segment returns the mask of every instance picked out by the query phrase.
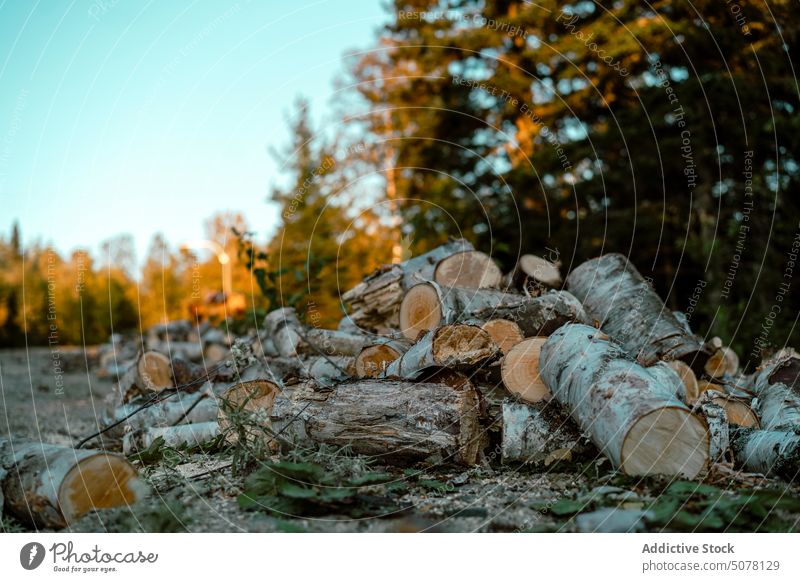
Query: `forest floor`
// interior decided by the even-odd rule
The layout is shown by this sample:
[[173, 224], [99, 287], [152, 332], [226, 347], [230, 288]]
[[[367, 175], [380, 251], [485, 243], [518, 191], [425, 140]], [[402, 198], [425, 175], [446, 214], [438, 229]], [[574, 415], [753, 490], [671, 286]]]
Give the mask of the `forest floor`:
[[[492, 459], [475, 468], [417, 466], [405, 469], [376, 466], [340, 451], [324, 451], [266, 463], [247, 479], [234, 472], [230, 450], [223, 447], [213, 451], [159, 451], [138, 462], [152, 494], [131, 508], [96, 511], [75, 522], [69, 530], [79, 532], [178, 531], [201, 532], [356, 532], [673, 531], [800, 531], [800, 486], [746, 475], [711, 472], [703, 482], [683, 482], [660, 477], [630, 478], [613, 471], [605, 458], [557, 462], [548, 466], [504, 466]], [[97, 422], [113, 383], [83, 369], [66, 370], [59, 384], [48, 348], [0, 350], [0, 436], [25, 437], [68, 446], [97, 430]], [[4, 516], [0, 531], [26, 531], [24, 525]], [[287, 480], [308, 484], [301, 491]]]

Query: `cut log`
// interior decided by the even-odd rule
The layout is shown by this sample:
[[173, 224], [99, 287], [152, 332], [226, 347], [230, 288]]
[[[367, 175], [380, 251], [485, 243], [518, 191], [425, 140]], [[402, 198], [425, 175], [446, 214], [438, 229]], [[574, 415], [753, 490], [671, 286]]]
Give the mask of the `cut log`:
[[379, 376], [385, 369], [388, 364], [397, 359], [407, 352], [411, 345], [407, 340], [391, 340], [387, 339], [367, 346], [363, 348], [355, 360], [355, 372], [357, 377], [362, 378], [374, 378]]
[[563, 458], [567, 455], [574, 460], [594, 448], [586, 445], [573, 421], [553, 403], [533, 405], [520, 402], [506, 401], [502, 403], [502, 440], [501, 447], [503, 463], [515, 462], [536, 463]]
[[739, 359], [737, 354], [731, 349], [727, 347], [721, 347], [714, 352], [708, 359], [704, 367], [705, 372], [711, 377], [717, 379], [721, 378], [727, 375], [734, 375], [738, 372], [739, 364]]
[[695, 478], [706, 466], [709, 459], [709, 434], [704, 421], [689, 410], [675, 395], [675, 384], [681, 381], [673, 371], [674, 381], [667, 383], [630, 359], [622, 349], [606, 340], [596, 338], [597, 330], [585, 325], [569, 324], [556, 331], [542, 346], [540, 361], [541, 376], [557, 400], [566, 408], [582, 430], [591, 436], [592, 441], [611, 461], [614, 466], [631, 475], [664, 474]]
[[322, 385], [329, 386], [349, 378], [355, 375], [354, 358], [350, 357], [334, 356], [322, 356], [315, 358], [308, 370], [308, 376]]
[[471, 368], [488, 362], [498, 354], [499, 350], [489, 334], [478, 326], [462, 324], [455, 324], [441, 327], [433, 331], [428, 332], [401, 357], [387, 365], [382, 377], [416, 379], [420, 374], [433, 368], [449, 367], [458, 370]]
[[468, 250], [454, 254], [439, 261], [434, 270], [434, 281], [442, 287], [455, 287], [472, 289], [491, 288], [499, 287], [502, 280], [502, 272], [491, 257], [479, 251], [472, 251]]
[[174, 386], [172, 370], [170, 359], [165, 355], [156, 351], [149, 350], [140, 353], [134, 362], [122, 376], [115, 388], [116, 399], [117, 403], [126, 403], [137, 396], [163, 390]]
[[521, 330], [518, 324], [508, 319], [490, 319], [481, 325], [482, 329], [488, 332], [500, 349], [504, 355], [513, 347], [524, 339], [524, 335]]
[[780, 383], [785, 385], [800, 396], [800, 356], [793, 348], [784, 348], [765, 360], [758, 368], [757, 375], [761, 382], [766, 382], [770, 384]]
[[369, 276], [360, 284], [343, 294], [342, 298], [350, 307], [348, 314], [349, 319], [362, 330], [380, 332], [387, 328], [397, 328], [399, 308], [405, 292], [415, 284], [425, 281], [432, 281], [435, 266], [442, 259], [459, 252], [474, 250], [471, 244], [464, 240], [455, 240], [402, 263], [383, 267]]
[[291, 308], [282, 308], [271, 311], [265, 318], [264, 325], [278, 352], [283, 357], [297, 357], [299, 348], [303, 343], [299, 330], [302, 330], [302, 325], [297, 316], [295, 309]]
[[716, 386], [717, 390], [705, 390], [703, 398], [708, 399], [713, 403], [720, 406], [725, 410], [727, 418], [729, 424], [744, 427], [760, 428], [759, 418], [750, 406], [750, 399], [740, 397], [720, 391], [721, 386]]
[[800, 434], [797, 430], [779, 431], [740, 428], [732, 430], [731, 443], [736, 463], [749, 471], [758, 472], [768, 476], [778, 476], [790, 482], [795, 482], [800, 474]]
[[563, 282], [558, 265], [535, 255], [527, 254], [521, 256], [515, 268], [505, 277], [505, 286], [515, 288], [536, 295], [540, 294], [541, 288], [560, 288]]
[[781, 376], [779, 371], [776, 375], [774, 367], [768, 365], [759, 370], [753, 378], [752, 387], [756, 396], [753, 400], [753, 406], [761, 421], [761, 428], [768, 430], [791, 430], [800, 426], [800, 396], [787, 385], [778, 381], [772, 381]]
[[328, 391], [318, 391], [313, 383], [299, 384], [279, 394], [276, 398], [271, 417], [273, 431], [281, 434], [280, 441], [293, 448], [302, 447], [316, 448], [320, 445], [349, 446], [353, 453], [375, 458], [378, 462], [406, 465], [421, 461], [454, 463], [473, 466], [478, 460], [482, 432], [479, 420], [479, 394], [471, 385], [459, 390], [442, 383], [413, 383], [398, 381], [369, 379], [345, 382]]
[[600, 322], [602, 329], [613, 339], [621, 343], [625, 349], [646, 367], [660, 360], [683, 360], [697, 371], [701, 371], [711, 353], [701, 338], [688, 332], [684, 326], [664, 304], [652, 287], [623, 255], [612, 253], [583, 263], [567, 276], [567, 289], [582, 302], [590, 318]]
[[586, 322], [585, 314], [581, 305], [573, 296], [565, 292], [554, 292], [535, 298], [488, 289], [479, 290], [441, 287], [433, 283], [423, 283], [409, 289], [402, 301], [400, 311], [400, 329], [407, 338], [413, 341], [422, 332], [435, 329], [440, 325], [477, 320], [506, 319], [517, 323], [525, 336], [538, 335], [547, 335], [565, 323], [573, 321]]
[[698, 408], [699, 413], [703, 416], [709, 429], [710, 447], [709, 451], [710, 459], [714, 462], [720, 462], [724, 461], [730, 447], [729, 425], [725, 408], [711, 401], [708, 401], [701, 404]]
[[532, 337], [524, 340], [516, 345], [504, 356], [501, 366], [501, 373], [503, 384], [509, 392], [527, 402], [534, 403], [549, 399], [551, 395], [550, 391], [540, 376], [539, 364], [541, 347], [547, 341], [547, 337]]
[[221, 434], [218, 422], [213, 421], [203, 423], [179, 425], [168, 427], [157, 427], [140, 429], [126, 434], [123, 440], [123, 453], [128, 456], [145, 451], [159, 438], [164, 438], [164, 446], [175, 449], [190, 448], [200, 446], [214, 440]]
[[310, 354], [317, 355], [324, 354], [330, 356], [356, 356], [364, 346], [370, 342], [369, 336], [359, 333], [351, 333], [343, 331], [309, 327], [304, 326], [299, 320], [296, 311], [292, 308], [282, 308], [271, 312], [266, 316], [265, 325], [280, 356], [285, 357], [293, 357]]
[[130, 431], [153, 427], [165, 427], [174, 425], [204, 422], [216, 419], [218, 406], [215, 398], [206, 391], [201, 391], [196, 393], [180, 393], [135, 412], [143, 405], [142, 399], [136, 399], [126, 404], [120, 406], [105, 414], [101, 421], [101, 427], [111, 427], [97, 438], [99, 439], [104, 449], [117, 449], [121, 444], [125, 433]]
[[683, 384], [685, 397], [684, 402], [688, 405], [693, 405], [699, 397], [700, 393], [700, 389], [696, 375], [689, 365], [680, 360], [674, 360], [667, 363], [677, 373]]
[[36, 528], [62, 528], [93, 509], [113, 508], [132, 504], [142, 498], [146, 489], [138, 477], [136, 469], [123, 457], [96, 450], [76, 449], [27, 440], [10, 439], [0, 436], [0, 473], [5, 473], [5, 478], [0, 481], [5, 512], [26, 524]]

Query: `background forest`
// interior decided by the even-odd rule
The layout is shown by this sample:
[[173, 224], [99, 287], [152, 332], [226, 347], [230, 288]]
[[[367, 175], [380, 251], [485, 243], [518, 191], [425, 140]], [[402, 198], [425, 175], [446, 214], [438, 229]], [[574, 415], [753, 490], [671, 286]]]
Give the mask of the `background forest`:
[[[323, 324], [334, 325], [343, 314], [340, 294], [376, 266], [435, 246], [450, 236], [464, 236], [509, 270], [522, 252], [560, 259], [564, 272], [590, 257], [614, 251], [626, 254], [673, 308], [686, 311], [698, 333], [722, 336], [747, 361], [755, 362], [761, 349], [798, 342], [797, 253], [800, 246], [798, 109], [800, 93], [794, 69], [800, 27], [789, 2], [721, 1], [670, 2], [438, 1], [414, 0], [387, 4], [392, 20], [368, 49], [349, 55], [337, 102], [338, 118], [324, 128], [312, 128], [306, 102], [300, 101], [290, 119], [295, 138], [279, 156], [291, 180], [272, 189], [268, 202], [280, 208], [281, 223], [266, 246], [253, 245], [247, 231], [266, 228], [254, 217], [221, 214], [209, 220], [207, 238], [220, 244], [232, 261], [233, 288], [246, 296], [245, 324], [259, 321], [266, 310], [282, 304], [319, 312]], [[22, 249], [18, 229], [0, 239], [0, 346], [46, 343], [50, 332], [49, 307], [55, 301], [61, 343], [103, 342], [111, 331], [134, 330], [162, 320], [189, 317], [194, 303], [223, 288], [219, 259], [172, 247], [164, 236], [155, 237], [147, 260], [137, 263], [125, 235], [105, 243], [98, 257], [78, 251], [65, 258], [42, 244]]]

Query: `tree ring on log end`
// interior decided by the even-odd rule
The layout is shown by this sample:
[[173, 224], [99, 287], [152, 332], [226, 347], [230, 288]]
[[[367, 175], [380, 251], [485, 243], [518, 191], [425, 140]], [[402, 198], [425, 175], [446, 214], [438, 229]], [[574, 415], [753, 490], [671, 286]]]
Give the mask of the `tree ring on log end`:
[[502, 382], [509, 391], [525, 401], [533, 403], [548, 399], [552, 394], [540, 376], [540, 354], [542, 345], [547, 341], [548, 337], [531, 337], [518, 343], [510, 349], [503, 359], [501, 370]]
[[664, 407], [652, 411], [639, 418], [628, 431], [624, 439], [621, 451], [621, 467], [627, 475], [647, 475], [651, 474], [682, 475], [689, 479], [694, 479], [706, 466], [709, 460], [710, 439], [707, 426], [704, 421], [687, 410], [677, 407]]
[[434, 281], [443, 286], [474, 289], [499, 287], [502, 279], [502, 273], [496, 263], [487, 255], [479, 251], [463, 251], [440, 260], [434, 271]]
[[142, 486], [138, 478], [136, 469], [123, 457], [109, 454], [99, 453], [78, 461], [67, 473], [58, 489], [58, 504], [64, 519], [68, 523], [94, 509], [104, 509], [130, 505], [137, 501], [142, 490]]
[[442, 308], [440, 298], [436, 288], [429, 284], [423, 283], [412, 287], [405, 295], [400, 306], [400, 327], [405, 337], [414, 342], [421, 332], [432, 330], [438, 327], [443, 318]]

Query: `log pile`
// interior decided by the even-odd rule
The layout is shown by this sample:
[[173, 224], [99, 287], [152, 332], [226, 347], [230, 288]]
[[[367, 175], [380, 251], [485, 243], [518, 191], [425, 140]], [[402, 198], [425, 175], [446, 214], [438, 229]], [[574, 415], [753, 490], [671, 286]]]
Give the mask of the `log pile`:
[[[177, 322], [150, 330], [147, 349], [138, 350], [121, 376], [98, 432], [79, 443], [134, 455], [158, 443], [175, 448], [191, 448], [213, 441], [235, 446], [256, 436], [251, 431], [267, 434], [270, 454], [341, 446], [381, 464], [406, 466], [417, 463], [468, 466], [495, 461], [543, 466], [602, 454], [617, 469], [631, 476], [661, 474], [699, 480], [713, 463], [735, 463], [744, 469], [793, 480], [800, 469], [800, 355], [783, 349], [748, 377], [741, 372], [737, 355], [717, 337], [707, 341], [694, 333], [683, 316], [668, 309], [653, 288], [621, 254], [606, 255], [577, 266], [563, 283], [558, 265], [525, 254], [505, 277], [492, 258], [459, 239], [400, 264], [384, 267], [344, 295], [349, 310], [336, 331], [308, 325], [293, 308], [278, 308], [267, 314], [262, 331], [247, 338], [230, 338], [208, 329], [201, 333]], [[44, 492], [39, 458], [69, 458], [67, 453], [46, 447], [26, 449], [24, 485], [3, 486], [6, 506], [16, 514], [29, 497], [48, 510], [29, 521], [53, 527], [88, 509], [69, 477], [75, 463], [84, 463], [102, 479], [99, 467], [133, 482], [135, 471], [113, 454], [77, 449], [59, 475], [45, 477], [61, 484]], [[212, 366], [186, 353], [152, 347], [185, 343], [225, 346], [225, 357]], [[7, 451], [0, 440], [2, 468], [7, 472], [24, 458]], [[110, 505], [133, 497], [132, 488], [105, 499]]]
[[[403, 263], [384, 267], [344, 295], [350, 310], [336, 331], [308, 326], [291, 307], [269, 312], [262, 333], [248, 342], [249, 362], [235, 362], [211, 373], [195, 370], [182, 378], [204, 384], [185, 391], [176, 380], [175, 362], [144, 351], [119, 384], [133, 393], [133, 401], [121, 396], [104, 423], [114, 426], [101, 441], [115, 447], [126, 437], [126, 450], [151, 443], [154, 434], [186, 444], [225, 433], [232, 423], [220, 402], [243, 402], [241, 394], [249, 394], [248, 406], [273, 433], [281, 433], [274, 447], [343, 445], [391, 464], [444, 459], [467, 466], [492, 456], [486, 449], [494, 439], [503, 462], [535, 464], [588, 451], [605, 455], [615, 467], [631, 475], [662, 474], [699, 478], [711, 463], [733, 461], [745, 468], [783, 476], [794, 463], [795, 432], [800, 424], [800, 356], [788, 349], [778, 353], [751, 376], [741, 374], [737, 355], [718, 338], [705, 340], [692, 331], [684, 314], [669, 310], [647, 280], [620, 254], [608, 254], [580, 265], [567, 275], [564, 290], [559, 265], [525, 254], [505, 277], [491, 258], [458, 239]], [[131, 410], [159, 391], [176, 392], [175, 396], [130, 419]], [[767, 455], [765, 442], [785, 442]]]

